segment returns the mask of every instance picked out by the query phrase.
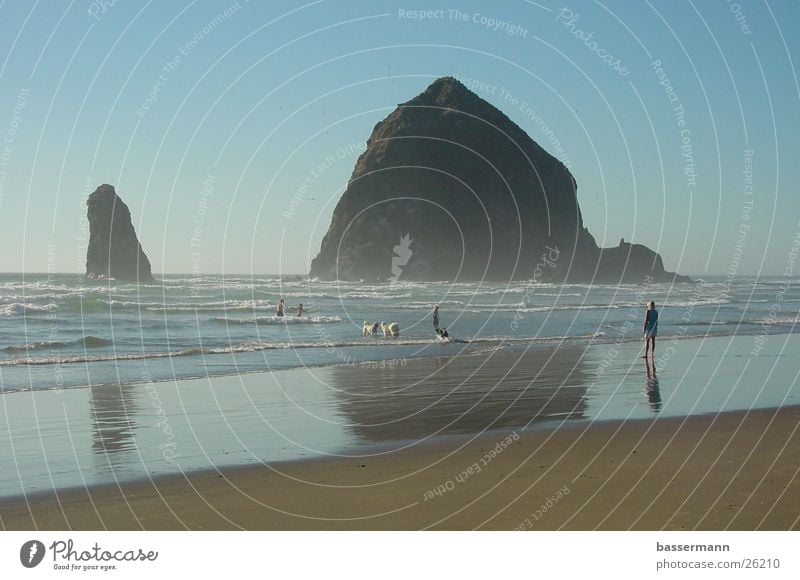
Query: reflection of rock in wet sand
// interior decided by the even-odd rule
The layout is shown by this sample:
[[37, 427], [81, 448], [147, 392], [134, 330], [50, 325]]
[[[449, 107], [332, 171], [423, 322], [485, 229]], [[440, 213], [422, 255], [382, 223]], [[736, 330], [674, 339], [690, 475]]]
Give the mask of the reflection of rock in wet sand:
[[135, 448], [134, 432], [135, 426], [134, 417], [138, 408], [136, 401], [127, 387], [118, 385], [107, 385], [92, 388], [91, 405], [91, 415], [93, 423], [93, 443], [92, 448], [95, 453], [109, 455], [130, 450]]
[[336, 367], [331, 370], [332, 387], [340, 390], [340, 406], [358, 436], [372, 442], [423, 437], [436, 434], [469, 433], [498, 428], [520, 428], [531, 422], [568, 418], [582, 418], [586, 407], [586, 375], [581, 358], [584, 348], [562, 347], [557, 349], [534, 349], [524, 353], [520, 351], [500, 351], [488, 356], [460, 356], [453, 358], [431, 358], [410, 360], [407, 365], [381, 369], [369, 369], [357, 366]]

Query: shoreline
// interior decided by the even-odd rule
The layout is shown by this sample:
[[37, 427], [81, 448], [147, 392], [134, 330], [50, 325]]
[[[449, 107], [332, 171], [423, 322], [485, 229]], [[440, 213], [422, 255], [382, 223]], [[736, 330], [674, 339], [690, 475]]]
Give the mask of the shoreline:
[[800, 442], [800, 406], [696, 416], [597, 422], [548, 430], [490, 432], [478, 435], [451, 436], [371, 457], [315, 458], [254, 466], [237, 466], [85, 488], [42, 492], [32, 495], [0, 499], [0, 522], [5, 530], [42, 529], [480, 529], [630, 529], [777, 530], [800, 529], [800, 456], [793, 452]]
[[[440, 343], [433, 339], [418, 337], [401, 337], [405, 342], [372, 342], [357, 343], [355, 339], [344, 344], [335, 343], [310, 346], [267, 346], [246, 352], [247, 354], [298, 349], [331, 348], [358, 348], [364, 346], [387, 348], [399, 346], [458, 346], [479, 349], [483, 347], [506, 350], [512, 352], [563, 347], [591, 347], [639, 345], [643, 340], [637, 336], [620, 338], [598, 333], [591, 335], [532, 337], [517, 338], [511, 337], [477, 337], [462, 339], [456, 338], [450, 343]], [[261, 368], [249, 368], [245, 370], [207, 371], [203, 374], [174, 377], [152, 377], [148, 379], [139, 378], [108, 383], [74, 384], [55, 387], [4, 388], [0, 384], [0, 396], [24, 392], [40, 392], [163, 383], [179, 381], [193, 381], [311, 369], [360, 368], [375, 368], [375, 364], [390, 360], [405, 360], [406, 362], [436, 358], [453, 358], [461, 356], [481, 356], [485, 351], [454, 353], [432, 353], [392, 359], [380, 358], [366, 358], [345, 362], [328, 362], [306, 363], [295, 366], [281, 366]], [[219, 357], [231, 356], [231, 352], [215, 352], [186, 355], [177, 352], [168, 356], [141, 355], [134, 358], [119, 357], [100, 360], [71, 360], [29, 364], [34, 367], [62, 367], [66, 365], [83, 365], [99, 362], [119, 364], [176, 358], [188, 356]], [[701, 335], [681, 334], [662, 335], [658, 338], [661, 353], [665, 350], [664, 344], [687, 341], [730, 340], [744, 338], [755, 339], [763, 335], [756, 332], [742, 332], [731, 334], [709, 332]], [[772, 338], [785, 336], [787, 341], [796, 335], [790, 331], [768, 335]], [[5, 361], [0, 366], [23, 367], [23, 363], [9, 364]], [[741, 323], [746, 326], [752, 323]]]

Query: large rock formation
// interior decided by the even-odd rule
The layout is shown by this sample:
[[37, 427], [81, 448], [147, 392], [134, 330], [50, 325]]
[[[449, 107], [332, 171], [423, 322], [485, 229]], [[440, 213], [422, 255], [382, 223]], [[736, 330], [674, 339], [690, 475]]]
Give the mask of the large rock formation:
[[113, 278], [144, 283], [153, 281], [150, 262], [142, 249], [135, 232], [128, 207], [117, 195], [113, 186], [103, 183], [87, 198], [87, 213], [90, 229], [90, 236], [87, 252], [86, 275], [91, 278]]
[[672, 281], [677, 276], [665, 271], [660, 256], [644, 246], [621, 243], [619, 247], [600, 250], [591, 234], [584, 228], [576, 193], [577, 184], [568, 169], [536, 143], [507, 116], [451, 77], [437, 79], [421, 94], [400, 106], [374, 128], [365, 152], [359, 157], [347, 188], [338, 203], [317, 257], [313, 260], [309, 275], [326, 279], [492, 280], [535, 279], [539, 281], [604, 282]]

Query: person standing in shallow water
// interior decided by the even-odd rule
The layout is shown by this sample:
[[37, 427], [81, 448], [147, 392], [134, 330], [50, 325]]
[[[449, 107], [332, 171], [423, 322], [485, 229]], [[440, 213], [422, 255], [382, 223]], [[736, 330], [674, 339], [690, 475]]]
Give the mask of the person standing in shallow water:
[[300, 303], [297, 309], [297, 316], [300, 317], [305, 313], [305, 310], [302, 303]]
[[278, 317], [283, 317], [284, 315], [285, 306], [284, 299], [281, 298], [277, 306], [277, 310], [276, 315]]
[[655, 345], [658, 327], [658, 312], [655, 307], [655, 303], [650, 300], [643, 322], [643, 333], [645, 340], [645, 354], [640, 358], [647, 358], [649, 353], [654, 359], [655, 349]]
[[434, 329], [438, 329], [439, 327], [439, 306], [435, 304], [433, 311], [433, 325]]

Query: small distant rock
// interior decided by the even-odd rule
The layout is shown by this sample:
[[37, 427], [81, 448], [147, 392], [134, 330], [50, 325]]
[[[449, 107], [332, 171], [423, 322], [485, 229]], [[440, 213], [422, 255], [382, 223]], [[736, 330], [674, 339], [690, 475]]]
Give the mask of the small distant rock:
[[87, 278], [100, 279], [110, 278], [143, 283], [149, 283], [154, 281], [151, 270], [151, 265], [140, 244], [133, 226], [129, 209], [116, 193], [112, 185], [102, 184], [87, 199], [87, 214], [90, 230], [89, 242], [87, 251], [86, 274]]

